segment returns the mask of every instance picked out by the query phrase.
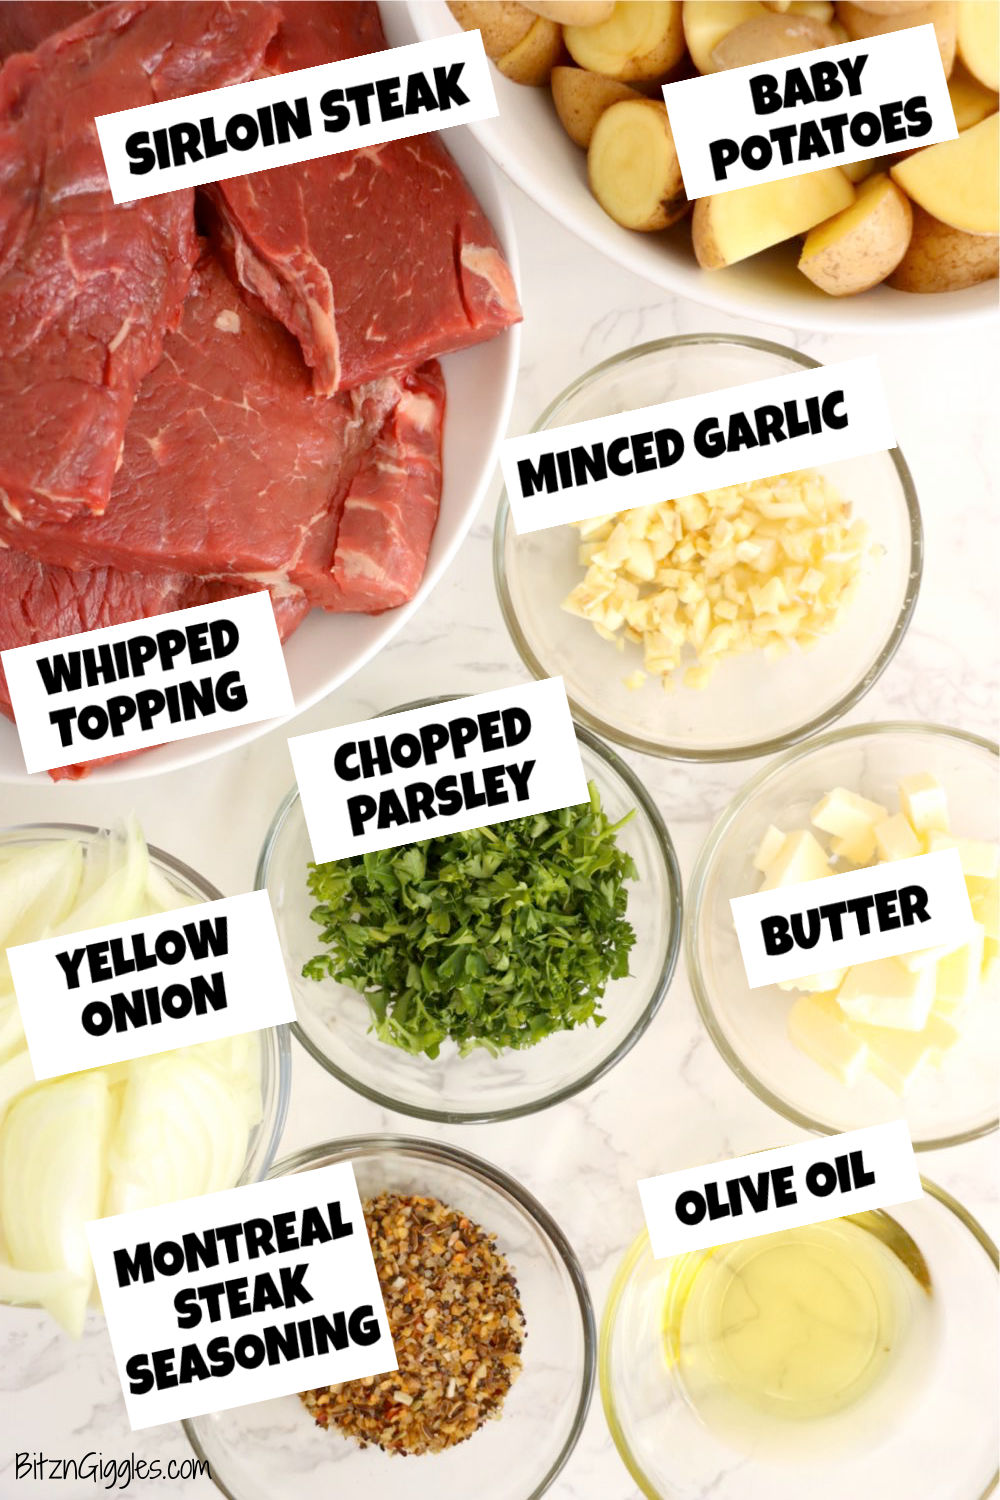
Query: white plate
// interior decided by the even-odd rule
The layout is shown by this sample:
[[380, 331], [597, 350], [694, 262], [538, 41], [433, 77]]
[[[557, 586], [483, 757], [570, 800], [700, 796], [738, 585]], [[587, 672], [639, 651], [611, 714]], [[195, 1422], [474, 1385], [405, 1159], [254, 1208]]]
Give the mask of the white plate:
[[[787, 245], [719, 271], [703, 271], [695, 262], [687, 220], [664, 234], [643, 234], [618, 227], [595, 202], [587, 186], [585, 153], [568, 139], [558, 120], [547, 89], [514, 84], [493, 68], [492, 75], [500, 116], [469, 127], [492, 158], [525, 193], [571, 231], [616, 262], [667, 291], [737, 316], [791, 328], [832, 332], [890, 332], [982, 322], [998, 309], [995, 280], [959, 292], [921, 295], [898, 292], [883, 286], [858, 296], [838, 299], [825, 295], [798, 272]], [[408, 0], [407, 9], [420, 40], [451, 34], [459, 28], [442, 0]]]
[[[314, 609], [284, 648], [297, 715], [339, 687], [386, 645], [429, 595], [467, 535], [495, 469], [500, 440], [506, 435], [518, 366], [520, 330], [517, 325], [491, 341], [442, 359], [448, 395], [444, 436], [444, 480], [440, 513], [423, 580], [412, 602], [377, 617], [356, 614], [328, 615]], [[89, 780], [120, 781], [169, 772], [221, 755], [272, 730], [278, 721], [271, 720], [177, 742], [92, 771]], [[480, 148], [462, 127], [445, 131], [443, 138], [495, 229], [516, 280], [520, 280], [513, 226], [497, 177]], [[0, 720], [0, 781], [39, 783], [46, 775], [27, 775], [14, 723]], [[383, 6], [387, 34], [396, 46], [413, 39], [403, 7]]]

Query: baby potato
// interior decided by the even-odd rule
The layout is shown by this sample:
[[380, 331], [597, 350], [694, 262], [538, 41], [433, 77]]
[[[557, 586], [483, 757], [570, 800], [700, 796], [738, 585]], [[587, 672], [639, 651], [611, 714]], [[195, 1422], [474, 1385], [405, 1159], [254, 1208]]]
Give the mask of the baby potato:
[[723, 70], [756, 64], [832, 45], [837, 41], [831, 27], [810, 17], [772, 13], [743, 22], [725, 36], [713, 49], [711, 57], [714, 70]]
[[688, 204], [665, 105], [653, 100], [640, 99], [612, 104], [598, 119], [588, 149], [588, 173], [591, 190], [606, 213], [623, 227], [645, 232], [665, 229], [685, 215]]
[[919, 149], [893, 165], [890, 174], [908, 197], [942, 222], [967, 233], [995, 236], [1000, 232], [1000, 116], [992, 115], [966, 130], [955, 139]]
[[906, 252], [886, 284], [900, 291], [915, 293], [936, 293], [960, 290], [997, 277], [1000, 273], [1000, 237], [969, 234], [945, 224], [914, 203], [912, 234]]
[[745, 22], [767, 16], [771, 13], [757, 0], [683, 0], [683, 29], [688, 52], [695, 67], [701, 75], [714, 72], [718, 69], [711, 58], [715, 48], [727, 35]]
[[611, 17], [595, 26], [565, 28], [565, 42], [571, 56], [583, 68], [623, 82], [655, 81], [667, 75], [684, 57], [685, 45], [680, 0], [616, 0]]
[[641, 100], [643, 96], [626, 84], [577, 67], [557, 66], [552, 70], [551, 81], [552, 97], [559, 118], [566, 132], [576, 144], [587, 150], [599, 118], [611, 105], [627, 99]]
[[855, 199], [855, 188], [838, 168], [829, 168], [791, 178], [746, 186], [696, 201], [692, 225], [693, 248], [700, 267], [714, 269], [732, 264], [807, 231], [848, 207]]
[[809, 231], [797, 266], [813, 283], [832, 296], [849, 296], [865, 291], [885, 280], [905, 256], [912, 230], [912, 211], [907, 197], [884, 172], [862, 181], [853, 204]]
[[1000, 90], [1000, 8], [995, 0], [959, 0], [957, 12], [957, 44], [959, 57], [969, 72], [983, 87], [994, 92]]
[[542, 17], [535, 17], [529, 30], [514, 47], [495, 60], [498, 70], [514, 82], [529, 86], [540, 86], [548, 83], [554, 66], [563, 54], [562, 29], [555, 23]]
[[614, 0], [525, 0], [526, 8], [539, 16], [565, 26], [589, 27], [605, 21], [611, 14], [614, 8]]
[[847, 0], [839, 0], [837, 7], [837, 19], [844, 27], [850, 40], [858, 40], [920, 25], [933, 24], [946, 77], [950, 76], [956, 56], [957, 28], [956, 9], [951, 0], [936, 0], [929, 4], [919, 4], [903, 11], [884, 13], [875, 13]]
[[485, 51], [488, 57], [495, 60], [511, 50], [528, 34], [536, 18], [528, 8], [512, 0], [448, 0], [448, 8], [464, 30], [480, 30]]
[[986, 88], [966, 70], [962, 62], [958, 60], [948, 81], [949, 93], [957, 128], [961, 132], [997, 111], [1000, 106], [1000, 96], [995, 92]]

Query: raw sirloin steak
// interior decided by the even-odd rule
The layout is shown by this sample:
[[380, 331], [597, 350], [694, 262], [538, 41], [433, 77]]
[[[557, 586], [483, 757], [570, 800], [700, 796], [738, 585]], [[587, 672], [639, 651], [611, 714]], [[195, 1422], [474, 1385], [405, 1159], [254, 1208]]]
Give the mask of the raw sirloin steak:
[[[513, 280], [491, 226], [448, 153], [435, 137], [427, 135], [227, 180], [207, 190], [220, 217], [220, 240], [238, 277], [298, 339], [319, 393], [343, 390], [495, 336], [521, 317]], [[387, 46], [375, 4], [300, 1], [284, 5], [278, 36], [268, 49], [263, 72], [282, 73], [383, 49]]]
[[327, 609], [378, 612], [411, 598], [422, 576], [440, 501], [444, 386], [435, 362], [412, 374], [387, 377], [330, 398], [315, 396], [297, 344], [282, 326], [244, 297], [210, 253], [195, 268], [180, 328], [166, 337], [162, 360], [141, 386], [126, 432], [122, 462], [106, 514], [28, 528], [0, 514], [0, 539], [44, 562], [67, 568], [111, 567], [127, 571], [223, 576], [271, 588], [276, 597], [299, 595]]
[[278, 19], [275, 7], [265, 4], [192, 3], [178, 6], [129, 0], [103, 9], [49, 38], [32, 53], [12, 56], [0, 71], [0, 502], [10, 514], [30, 522], [103, 510], [107, 504], [136, 388], [160, 357], [164, 333], [177, 324], [198, 248], [193, 221], [193, 192], [172, 192], [125, 206], [112, 203], [93, 116], [245, 80], [257, 71]]
[[[146, 575], [106, 569], [75, 571], [44, 565], [13, 550], [0, 550], [0, 651], [219, 600], [253, 591], [253, 586], [199, 579], [176, 574]], [[272, 603], [280, 636], [284, 641], [301, 622], [310, 607], [304, 600], [292, 598]], [[101, 761], [92, 761], [54, 770], [50, 774], [53, 780], [78, 779]], [[6, 680], [0, 662], [0, 712], [13, 718]]]

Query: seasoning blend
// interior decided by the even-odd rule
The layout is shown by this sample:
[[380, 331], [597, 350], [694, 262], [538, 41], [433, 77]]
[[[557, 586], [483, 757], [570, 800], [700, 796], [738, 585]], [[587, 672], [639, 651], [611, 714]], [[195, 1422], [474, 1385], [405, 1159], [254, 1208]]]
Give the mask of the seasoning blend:
[[363, 1206], [398, 1363], [398, 1370], [305, 1392], [300, 1397], [320, 1427], [337, 1428], [364, 1447], [373, 1444], [388, 1452], [415, 1455], [439, 1452], [471, 1437], [486, 1420], [498, 1418], [511, 1385], [520, 1371], [524, 1321], [516, 1281], [493, 1236], [460, 1212], [431, 1197], [381, 1193]]
[[893, 1415], [921, 1383], [931, 1363], [935, 1319], [933, 1290], [926, 1264], [914, 1241], [885, 1213], [870, 1213], [784, 1231], [682, 1256], [670, 1262], [664, 1309], [664, 1336], [667, 1365], [684, 1396], [701, 1421], [734, 1446], [761, 1457], [801, 1459], [872, 1446], [891, 1427]]

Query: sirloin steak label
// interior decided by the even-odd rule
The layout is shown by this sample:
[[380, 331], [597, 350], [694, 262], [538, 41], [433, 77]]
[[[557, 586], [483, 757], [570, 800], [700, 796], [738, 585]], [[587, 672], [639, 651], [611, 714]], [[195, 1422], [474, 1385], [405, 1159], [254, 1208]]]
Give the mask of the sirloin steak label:
[[480, 33], [473, 30], [95, 117], [113, 200], [122, 203], [420, 135], [495, 117], [499, 113]]

